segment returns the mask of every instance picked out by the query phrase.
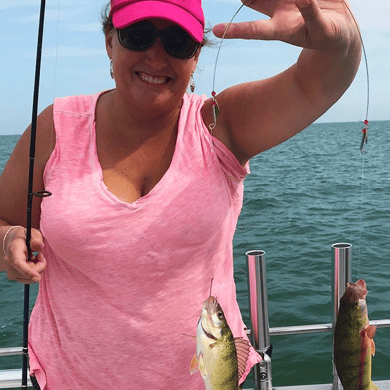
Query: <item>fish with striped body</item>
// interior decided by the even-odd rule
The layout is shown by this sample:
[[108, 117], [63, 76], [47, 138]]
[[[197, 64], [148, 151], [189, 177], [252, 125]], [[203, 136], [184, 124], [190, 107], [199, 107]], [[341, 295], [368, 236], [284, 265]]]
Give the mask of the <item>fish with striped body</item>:
[[250, 345], [248, 341], [242, 338], [234, 338], [226, 320], [223, 310], [215, 297], [211, 296], [203, 303], [202, 310], [198, 322], [196, 340], [196, 353], [191, 361], [190, 372], [192, 374], [199, 370], [203, 379], [206, 390], [239, 390], [239, 380], [244, 372], [249, 352]]
[[372, 357], [375, 353], [375, 344], [373, 339], [377, 327], [369, 325], [367, 310], [366, 298], [367, 292], [365, 281], [361, 279], [354, 283], [348, 283], [347, 287], [343, 296], [340, 301], [340, 305], [334, 333], [334, 361], [338, 375], [343, 386], [344, 390], [378, 390], [378, 387], [371, 381], [372, 361]]

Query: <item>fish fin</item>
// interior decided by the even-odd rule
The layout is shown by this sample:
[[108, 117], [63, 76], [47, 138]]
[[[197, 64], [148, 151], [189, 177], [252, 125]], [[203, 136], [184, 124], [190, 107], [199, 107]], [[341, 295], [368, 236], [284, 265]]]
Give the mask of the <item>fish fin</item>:
[[239, 337], [234, 339], [236, 350], [238, 369], [238, 373], [239, 381], [245, 371], [247, 361], [249, 354], [250, 349], [250, 345], [249, 341], [242, 338], [243, 337]]
[[199, 361], [199, 370], [203, 379], [205, 379], [206, 378], [208, 373], [207, 372], [204, 362], [203, 358], [203, 354], [201, 352], [198, 359]]
[[185, 333], [180, 333], [183, 335], [187, 337], [193, 338], [196, 339], [196, 336], [184, 334]]
[[377, 330], [376, 326], [374, 326], [370, 325], [366, 327], [366, 332], [367, 336], [371, 339], [373, 339], [376, 333], [376, 328]]
[[360, 343], [361, 353], [360, 357], [361, 361], [361, 364], [363, 364], [365, 360], [368, 353], [370, 353], [373, 357], [375, 354], [375, 343], [373, 339], [375, 335], [376, 331], [376, 327], [375, 326], [367, 325], [360, 332], [361, 338], [361, 345]]
[[212, 348], [218, 343], [216, 342], [209, 344], [209, 347]]
[[376, 326], [368, 325], [360, 331], [360, 333], [362, 337], [362, 343], [364, 339], [365, 341], [366, 348], [370, 348], [370, 352], [373, 357], [375, 354], [375, 343], [373, 339], [375, 335], [376, 331]]
[[192, 359], [190, 365], [190, 374], [192, 375], [199, 370], [199, 360], [196, 354], [195, 354]]
[[375, 344], [374, 340], [371, 340], [371, 355], [374, 356], [375, 356]]
[[376, 333], [377, 328], [376, 326], [369, 325], [366, 329], [366, 334], [370, 340], [370, 352], [373, 357], [375, 354], [375, 343], [373, 339]]

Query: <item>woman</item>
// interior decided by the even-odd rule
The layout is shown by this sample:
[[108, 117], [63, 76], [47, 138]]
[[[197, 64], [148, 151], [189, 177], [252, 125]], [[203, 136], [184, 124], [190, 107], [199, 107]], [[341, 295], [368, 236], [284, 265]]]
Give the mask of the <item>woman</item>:
[[[309, 125], [338, 100], [354, 79], [360, 59], [359, 33], [343, 0], [247, 0], [246, 5], [271, 17], [270, 21], [257, 21], [231, 25], [226, 38], [278, 39], [304, 48], [296, 64], [272, 78], [227, 88], [216, 97], [220, 111], [215, 124], [212, 99], [186, 94], [186, 89], [195, 70], [203, 39], [204, 19], [200, 0], [160, 0], [151, 2], [138, 0], [111, 0], [110, 18], [105, 24], [106, 47], [116, 88], [93, 95], [58, 99], [39, 115], [34, 191], [46, 189], [54, 195], [34, 203], [32, 250], [39, 253], [27, 262], [25, 239], [25, 191], [29, 128], [20, 139], [0, 179], [0, 232], [4, 253], [0, 253], [0, 267], [10, 279], [25, 283], [40, 283], [39, 295], [30, 322], [30, 366], [42, 390], [127, 388], [150, 389], [203, 389], [200, 375], [189, 376], [189, 366], [196, 342], [182, 334], [194, 334], [202, 302], [209, 294], [212, 277], [212, 294], [218, 298], [235, 337], [246, 337], [236, 298], [233, 276], [232, 239], [242, 203], [243, 183], [249, 158], [286, 140]], [[251, 348], [242, 382], [259, 357]], [[226, 26], [218, 24], [212, 31], [221, 38]]]

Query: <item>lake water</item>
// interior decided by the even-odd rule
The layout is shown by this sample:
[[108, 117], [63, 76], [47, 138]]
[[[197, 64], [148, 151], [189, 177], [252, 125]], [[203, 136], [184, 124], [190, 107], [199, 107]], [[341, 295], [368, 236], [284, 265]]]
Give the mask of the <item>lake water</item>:
[[[314, 124], [294, 138], [252, 159], [251, 172], [245, 182], [245, 198], [234, 241], [235, 275], [239, 302], [245, 321], [249, 327], [249, 311], [245, 252], [254, 249], [266, 250], [269, 323], [271, 327], [325, 323], [331, 322], [331, 245], [339, 241], [353, 244], [352, 265], [352, 279], [362, 278], [366, 280], [369, 292], [367, 299], [370, 320], [390, 318], [390, 121], [370, 122], [367, 152], [364, 156], [360, 153], [361, 123]], [[273, 386], [282, 386], [332, 382], [332, 337], [330, 333], [270, 337], [274, 348], [272, 359]], [[23, 286], [9, 281], [0, 273], [0, 348], [22, 345]], [[375, 339], [377, 353], [373, 359], [373, 380], [390, 380], [390, 328], [378, 329]], [[19, 136], [0, 136], [0, 173], [3, 168]], [[21, 367], [21, 357], [0, 358], [0, 369]], [[37, 286], [32, 286], [32, 302], [37, 292]], [[248, 379], [244, 387], [253, 387], [252, 380]]]

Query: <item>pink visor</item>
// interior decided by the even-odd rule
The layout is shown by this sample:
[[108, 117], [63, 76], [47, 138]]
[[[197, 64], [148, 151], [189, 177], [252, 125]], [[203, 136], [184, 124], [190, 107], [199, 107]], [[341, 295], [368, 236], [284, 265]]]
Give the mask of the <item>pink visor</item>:
[[199, 43], [203, 40], [205, 20], [201, 4], [201, 0], [111, 0], [111, 9], [110, 14], [112, 18], [115, 28], [121, 29], [139, 21], [151, 18], [160, 18], [168, 20], [180, 26], [186, 31]]

